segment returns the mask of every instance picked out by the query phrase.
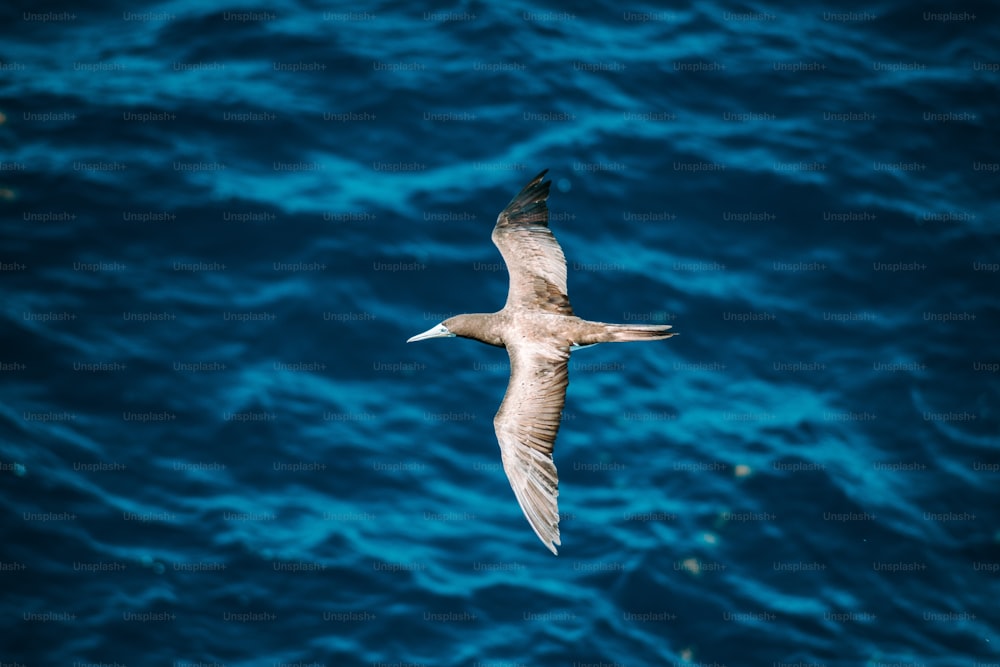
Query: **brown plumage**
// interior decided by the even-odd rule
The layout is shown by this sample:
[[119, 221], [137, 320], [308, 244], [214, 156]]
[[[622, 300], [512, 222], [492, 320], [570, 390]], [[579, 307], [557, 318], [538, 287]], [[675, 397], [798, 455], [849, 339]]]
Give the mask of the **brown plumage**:
[[461, 336], [508, 349], [511, 373], [507, 391], [493, 422], [504, 468], [524, 515], [539, 538], [554, 554], [559, 543], [558, 478], [552, 455], [568, 384], [568, 365], [571, 349], [601, 343], [671, 338], [670, 325], [623, 325], [586, 321], [575, 316], [567, 294], [567, 276], [565, 256], [548, 226], [547, 200], [551, 181], [542, 181], [547, 169], [530, 181], [499, 215], [491, 237], [504, 259], [510, 278], [507, 302], [502, 310], [488, 314], [465, 314], [452, 317], [426, 332], [410, 338], [409, 342], [435, 337]]

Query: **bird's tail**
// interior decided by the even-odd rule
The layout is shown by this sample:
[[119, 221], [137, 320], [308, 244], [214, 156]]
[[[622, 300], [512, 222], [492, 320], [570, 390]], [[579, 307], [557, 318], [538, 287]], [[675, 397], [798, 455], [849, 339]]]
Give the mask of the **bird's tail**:
[[605, 324], [604, 336], [602, 342], [621, 342], [665, 339], [677, 334], [670, 331], [672, 325], [612, 324]]

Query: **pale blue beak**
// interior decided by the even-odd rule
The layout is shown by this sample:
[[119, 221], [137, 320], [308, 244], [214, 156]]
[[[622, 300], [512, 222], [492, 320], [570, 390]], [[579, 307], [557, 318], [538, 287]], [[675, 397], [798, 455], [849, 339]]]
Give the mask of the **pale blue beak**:
[[447, 327], [442, 324], [438, 324], [427, 331], [409, 338], [406, 342], [414, 342], [426, 339], [441, 337], [454, 337], [455, 335]]

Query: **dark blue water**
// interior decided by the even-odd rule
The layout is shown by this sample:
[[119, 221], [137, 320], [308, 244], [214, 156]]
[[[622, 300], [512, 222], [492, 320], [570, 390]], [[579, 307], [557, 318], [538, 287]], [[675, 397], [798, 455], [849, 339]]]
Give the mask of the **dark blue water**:
[[[0, 329], [0, 664], [47, 665], [767, 666], [970, 667], [1000, 664], [1000, 382], [1000, 131], [1000, 24], [994, 3], [878, 3], [790, 9], [779, 3], [674, 5], [451, 5], [221, 4], [176, 2], [136, 8], [111, 2], [4, 9], [0, 57], [0, 289], [3, 323]], [[491, 421], [508, 381], [505, 352], [463, 340], [403, 342], [454, 313], [498, 309], [507, 278], [489, 236], [497, 211], [543, 167], [552, 170], [552, 227], [566, 251], [574, 309], [589, 320], [671, 323], [681, 335], [667, 342], [606, 346], [574, 352], [565, 416], [554, 458], [561, 474], [562, 549], [556, 558], [532, 534], [504, 477]]]

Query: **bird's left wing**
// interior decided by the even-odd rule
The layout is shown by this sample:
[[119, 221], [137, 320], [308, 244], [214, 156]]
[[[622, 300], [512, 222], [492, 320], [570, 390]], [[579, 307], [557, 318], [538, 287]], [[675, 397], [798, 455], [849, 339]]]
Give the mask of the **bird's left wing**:
[[552, 455], [568, 384], [568, 349], [528, 343], [507, 344], [511, 367], [511, 376], [505, 396], [493, 421], [506, 474], [523, 512], [538, 537], [553, 553], [557, 553], [556, 546], [560, 544], [558, 506], [558, 478]]

